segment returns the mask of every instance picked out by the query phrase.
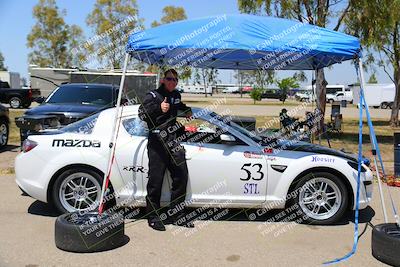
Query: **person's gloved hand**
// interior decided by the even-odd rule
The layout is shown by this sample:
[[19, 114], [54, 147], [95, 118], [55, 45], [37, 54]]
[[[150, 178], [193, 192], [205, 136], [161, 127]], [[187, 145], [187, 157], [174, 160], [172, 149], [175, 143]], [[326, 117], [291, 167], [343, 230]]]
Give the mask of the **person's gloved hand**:
[[166, 96], [164, 100], [161, 104], [161, 109], [163, 113], [165, 113], [169, 111], [170, 105], [167, 101], [167, 100]]

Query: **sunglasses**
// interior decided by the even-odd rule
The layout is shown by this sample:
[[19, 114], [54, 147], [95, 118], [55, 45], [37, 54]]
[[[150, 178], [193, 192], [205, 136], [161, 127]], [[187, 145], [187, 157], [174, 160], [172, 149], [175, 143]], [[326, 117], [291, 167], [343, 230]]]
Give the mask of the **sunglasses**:
[[165, 80], [170, 81], [178, 82], [178, 78], [168, 77], [166, 77]]

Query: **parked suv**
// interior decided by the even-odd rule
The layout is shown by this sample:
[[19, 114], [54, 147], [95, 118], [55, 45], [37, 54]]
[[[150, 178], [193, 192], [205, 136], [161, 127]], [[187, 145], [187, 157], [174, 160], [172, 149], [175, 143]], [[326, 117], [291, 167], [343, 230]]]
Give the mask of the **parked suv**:
[[57, 129], [105, 109], [115, 106], [118, 94], [118, 87], [110, 84], [96, 84], [72, 83], [59, 86], [45, 99], [42, 97], [35, 100], [42, 105], [27, 110], [23, 116], [15, 119], [16, 125], [20, 130], [21, 144], [30, 135], [45, 129]]

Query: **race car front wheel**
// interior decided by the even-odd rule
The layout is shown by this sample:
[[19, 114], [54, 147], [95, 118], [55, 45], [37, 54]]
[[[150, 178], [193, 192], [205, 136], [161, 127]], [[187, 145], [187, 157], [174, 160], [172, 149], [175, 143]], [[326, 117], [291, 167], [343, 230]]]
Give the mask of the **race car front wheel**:
[[336, 176], [327, 172], [313, 172], [315, 173], [310, 173], [302, 177], [298, 182], [294, 190], [295, 194], [292, 194], [295, 196], [292, 202], [297, 213], [297, 214], [301, 215], [302, 222], [312, 224], [331, 224], [339, 220], [345, 213], [348, 207], [348, 192], [344, 183]]
[[103, 177], [96, 171], [81, 167], [74, 167], [65, 171], [60, 175], [59, 175], [54, 184], [52, 195], [55, 207], [62, 213], [81, 211], [88, 211], [97, 209], [99, 205], [101, 196], [101, 190]]

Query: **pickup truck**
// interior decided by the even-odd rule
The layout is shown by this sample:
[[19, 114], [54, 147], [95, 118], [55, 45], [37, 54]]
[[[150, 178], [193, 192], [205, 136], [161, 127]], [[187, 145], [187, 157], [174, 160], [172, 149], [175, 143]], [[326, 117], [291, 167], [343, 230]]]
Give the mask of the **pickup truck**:
[[261, 98], [264, 99], [279, 99], [279, 100], [284, 102], [286, 100], [287, 96], [288, 95], [283, 94], [281, 90], [279, 89], [275, 89], [271, 90], [265, 90], [262, 94]]
[[119, 87], [108, 84], [96, 84], [73, 83], [69, 84], [64, 84], [58, 87], [45, 99], [42, 97], [35, 100], [42, 105], [27, 110], [23, 116], [15, 118], [16, 125], [20, 130], [21, 145], [30, 134], [34, 134], [46, 129], [57, 129], [96, 113], [102, 110], [115, 106], [118, 95]]
[[334, 94], [327, 94], [326, 96], [327, 102], [332, 103], [337, 101], [338, 102], [342, 102], [340, 101], [344, 100], [347, 102], [352, 103], [353, 101], [353, 95], [352, 91], [346, 91], [344, 92], [337, 92]]
[[15, 109], [21, 107], [26, 108], [30, 107], [31, 103], [38, 97], [40, 97], [40, 90], [38, 89], [16, 89], [10, 88], [9, 84], [8, 82], [0, 81], [0, 103], [7, 103], [11, 106], [10, 107]]

